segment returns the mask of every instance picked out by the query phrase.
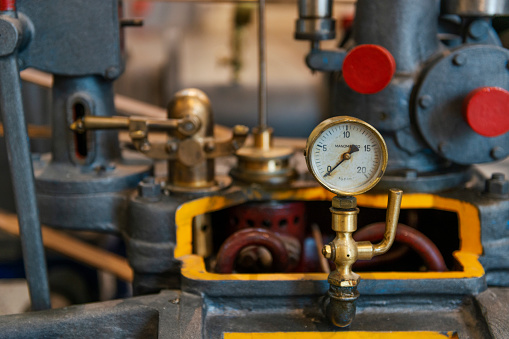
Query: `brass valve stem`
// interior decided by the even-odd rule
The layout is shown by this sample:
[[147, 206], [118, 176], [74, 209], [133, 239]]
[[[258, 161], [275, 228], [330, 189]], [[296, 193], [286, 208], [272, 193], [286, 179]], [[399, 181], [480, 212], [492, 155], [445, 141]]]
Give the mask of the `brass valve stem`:
[[333, 261], [336, 265], [336, 270], [329, 274], [328, 279], [330, 286], [328, 294], [330, 298], [326, 308], [326, 313], [335, 326], [346, 327], [353, 321], [356, 310], [355, 302], [359, 295], [357, 288], [360, 279], [359, 275], [352, 271], [352, 265], [358, 260], [370, 260], [373, 256], [380, 255], [388, 251], [394, 242], [400, 210], [402, 195], [402, 190], [392, 188], [389, 193], [384, 239], [379, 244], [372, 244], [368, 241], [356, 242], [352, 235], [357, 229], [357, 216], [359, 212], [355, 197], [347, 197], [337, 196], [333, 198], [330, 210], [332, 214], [332, 228], [336, 233], [336, 238], [329, 244], [324, 246], [322, 252], [325, 257]]

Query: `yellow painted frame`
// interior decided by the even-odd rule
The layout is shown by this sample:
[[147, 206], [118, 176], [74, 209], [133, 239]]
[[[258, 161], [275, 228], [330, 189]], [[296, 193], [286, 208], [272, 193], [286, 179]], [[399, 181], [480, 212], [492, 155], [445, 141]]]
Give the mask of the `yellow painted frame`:
[[414, 331], [406, 332], [402, 331], [384, 332], [374, 332], [352, 331], [347, 332], [289, 332], [259, 333], [224, 333], [223, 338], [226, 339], [272, 339], [276, 338], [281, 339], [351, 339], [355, 338], [358, 339], [405, 339], [409, 338], [418, 339], [444, 339], [446, 338], [455, 339], [459, 338], [456, 332], [451, 332], [421, 331]]
[[[192, 221], [195, 216], [224, 209], [250, 201], [273, 200], [291, 200], [302, 201], [331, 200], [334, 195], [321, 187], [311, 187], [268, 192], [263, 192], [252, 188], [244, 189], [222, 195], [203, 197], [183, 204], [176, 210], [176, 230], [177, 244], [175, 250], [175, 257], [183, 262], [181, 273], [184, 277], [193, 280], [221, 281], [232, 280], [281, 281], [326, 280], [328, 275], [324, 273], [229, 274], [219, 274], [211, 272], [207, 272], [203, 258], [192, 254]], [[433, 209], [456, 212], [458, 216], [459, 226], [460, 249], [452, 254], [463, 268], [463, 271], [439, 272], [360, 272], [361, 279], [386, 280], [432, 279], [453, 279], [476, 278], [484, 276], [484, 269], [477, 259], [482, 253], [480, 219], [478, 210], [473, 204], [455, 199], [443, 197], [432, 194], [404, 194], [401, 209]], [[359, 206], [385, 209], [387, 204], [387, 194], [365, 194], [357, 197]]]

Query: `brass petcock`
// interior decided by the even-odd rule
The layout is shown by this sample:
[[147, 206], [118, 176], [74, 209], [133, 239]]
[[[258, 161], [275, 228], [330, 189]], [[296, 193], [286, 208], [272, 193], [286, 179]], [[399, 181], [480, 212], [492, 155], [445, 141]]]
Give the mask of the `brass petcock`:
[[390, 189], [389, 194], [384, 238], [379, 244], [373, 244], [367, 241], [357, 242], [353, 239], [353, 234], [357, 229], [357, 216], [359, 212], [355, 197], [348, 196], [337, 196], [333, 198], [330, 210], [332, 214], [332, 228], [336, 233], [336, 237], [331, 243], [324, 246], [322, 252], [325, 257], [333, 261], [336, 265], [336, 269], [328, 275], [328, 280], [330, 287], [328, 294], [328, 299], [325, 306], [325, 313], [334, 325], [341, 327], [346, 327], [353, 321], [356, 311], [356, 301], [359, 295], [357, 289], [360, 279], [359, 275], [352, 271], [352, 265], [358, 260], [369, 260], [374, 256], [380, 255], [388, 251], [394, 242], [400, 210], [403, 191], [399, 189]]

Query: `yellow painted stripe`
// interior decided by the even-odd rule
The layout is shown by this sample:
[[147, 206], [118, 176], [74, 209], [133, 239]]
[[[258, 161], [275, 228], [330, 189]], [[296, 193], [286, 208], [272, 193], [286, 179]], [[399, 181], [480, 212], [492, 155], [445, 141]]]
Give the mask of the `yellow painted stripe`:
[[422, 339], [433, 339], [458, 338], [456, 332], [415, 331], [403, 332], [402, 331], [394, 332], [361, 332], [350, 331], [346, 332], [285, 332], [263, 333], [224, 333], [224, 339], [271, 339], [275, 338], [282, 339], [288, 338], [289, 339], [362, 339], [399, 339], [403, 338]]

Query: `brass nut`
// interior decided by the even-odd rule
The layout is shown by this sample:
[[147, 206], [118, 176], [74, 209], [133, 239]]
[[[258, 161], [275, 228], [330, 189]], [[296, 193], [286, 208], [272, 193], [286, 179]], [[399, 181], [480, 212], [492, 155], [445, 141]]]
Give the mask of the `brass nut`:
[[142, 152], [146, 152], [150, 151], [151, 147], [150, 143], [149, 142], [145, 142], [141, 145], [140, 149]]
[[323, 246], [322, 253], [326, 259], [331, 259], [332, 257], [332, 246], [328, 244]]
[[215, 145], [213, 141], [210, 141], [205, 144], [204, 148], [206, 152], [211, 152], [215, 150]]
[[332, 200], [332, 206], [333, 208], [342, 209], [355, 209], [357, 206], [357, 200], [355, 197], [351, 196], [335, 196]]

